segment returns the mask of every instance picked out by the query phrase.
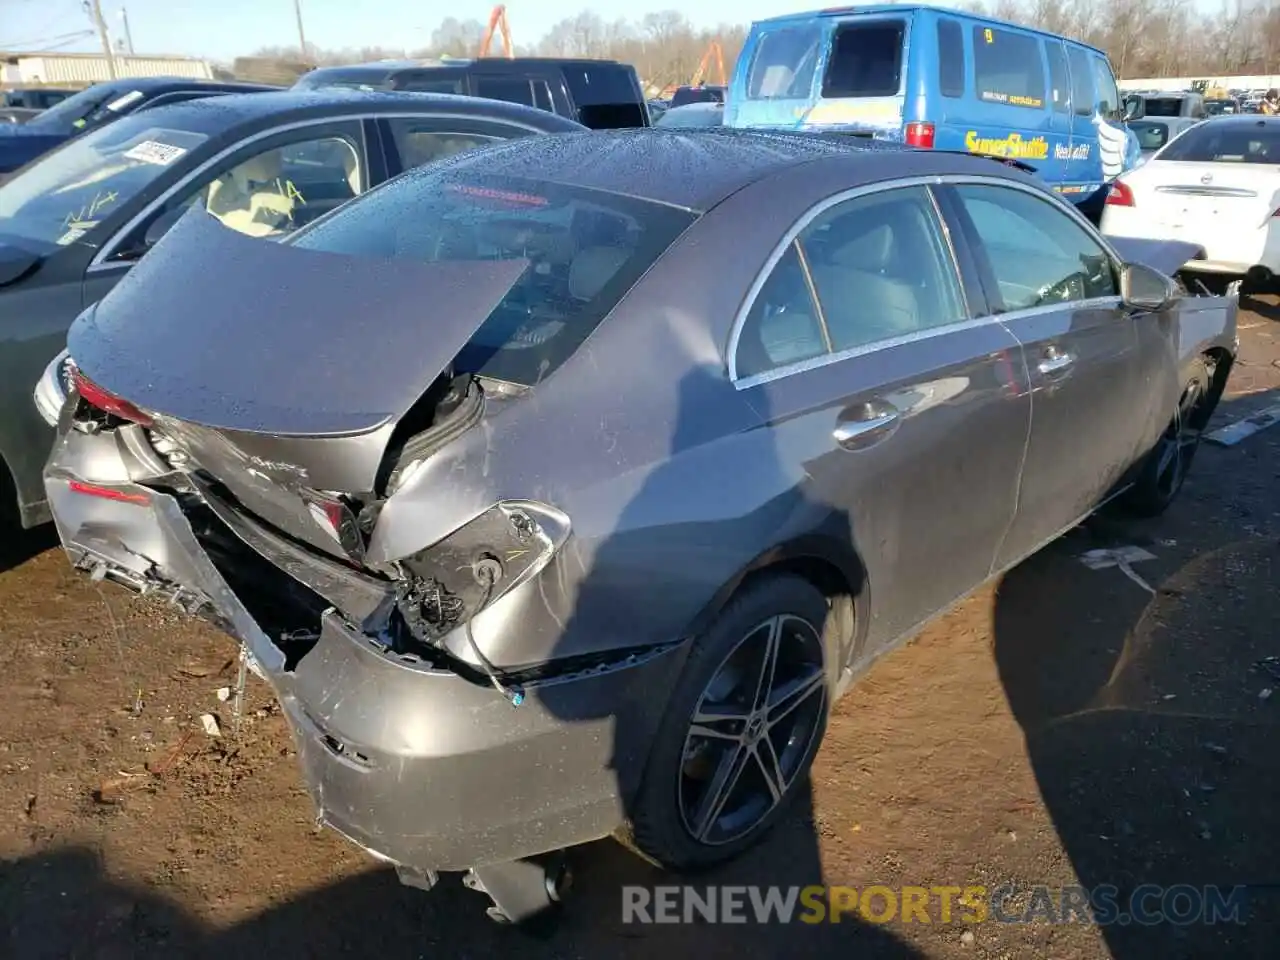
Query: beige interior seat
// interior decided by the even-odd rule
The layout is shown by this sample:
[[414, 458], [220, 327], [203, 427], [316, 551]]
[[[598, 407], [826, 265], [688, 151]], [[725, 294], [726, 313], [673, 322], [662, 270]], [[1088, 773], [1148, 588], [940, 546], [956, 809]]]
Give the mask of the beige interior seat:
[[276, 235], [290, 230], [295, 203], [282, 179], [282, 158], [279, 150], [271, 150], [245, 161], [225, 173], [210, 185], [205, 208], [226, 226], [250, 236], [260, 237]]
[[897, 255], [893, 228], [885, 224], [859, 234], [829, 252], [822, 263], [813, 265], [813, 275], [834, 349], [838, 350], [884, 338], [915, 332], [919, 327], [919, 305], [915, 288], [909, 282], [886, 275]]

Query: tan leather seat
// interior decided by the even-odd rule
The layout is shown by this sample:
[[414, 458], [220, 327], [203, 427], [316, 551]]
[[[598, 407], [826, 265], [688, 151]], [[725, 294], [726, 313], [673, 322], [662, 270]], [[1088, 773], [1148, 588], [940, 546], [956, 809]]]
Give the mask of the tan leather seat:
[[206, 201], [206, 209], [226, 226], [250, 236], [260, 237], [280, 234], [291, 229], [295, 202], [282, 178], [282, 162], [279, 150], [271, 150], [236, 166], [211, 183]]
[[631, 254], [630, 248], [616, 246], [592, 246], [584, 249], [574, 258], [570, 266], [568, 282], [570, 295], [579, 301], [589, 301], [595, 298], [613, 278]]

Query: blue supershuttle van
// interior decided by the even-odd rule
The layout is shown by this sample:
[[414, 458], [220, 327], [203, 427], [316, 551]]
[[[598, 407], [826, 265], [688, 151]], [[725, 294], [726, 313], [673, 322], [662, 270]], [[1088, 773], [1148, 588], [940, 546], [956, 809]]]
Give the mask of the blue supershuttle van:
[[1124, 124], [1124, 107], [1106, 54], [1083, 43], [983, 16], [929, 6], [884, 4], [836, 8], [754, 22], [735, 70], [724, 115], [725, 126], [834, 131], [899, 141], [922, 148], [959, 150], [1014, 158], [1029, 165], [1058, 191], [1097, 217], [1111, 180], [1137, 163], [1139, 142]]

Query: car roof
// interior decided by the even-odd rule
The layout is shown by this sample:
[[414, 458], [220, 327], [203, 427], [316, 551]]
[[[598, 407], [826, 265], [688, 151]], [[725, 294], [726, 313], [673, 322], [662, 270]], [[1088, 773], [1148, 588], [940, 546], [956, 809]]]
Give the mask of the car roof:
[[569, 119], [541, 110], [512, 103], [456, 95], [385, 91], [364, 91], [335, 87], [321, 87], [313, 90], [290, 89], [248, 94], [228, 94], [154, 107], [146, 111], [146, 116], [200, 133], [216, 134], [234, 125], [273, 120], [306, 120], [314, 117], [377, 114], [409, 110], [468, 116], [483, 116], [520, 122], [539, 130], [554, 132], [583, 130], [582, 126]]
[[113, 87], [123, 90], [137, 90], [147, 93], [159, 93], [174, 90], [218, 90], [247, 92], [280, 90], [279, 86], [238, 81], [226, 81], [198, 78], [169, 77], [150, 77], [122, 78], [93, 86]]
[[787, 167], [823, 158], [844, 157], [860, 167], [861, 180], [870, 183], [894, 177], [952, 172], [1005, 175], [1025, 180], [1008, 167], [982, 157], [912, 149], [896, 143], [851, 137], [729, 128], [683, 129], [658, 126], [653, 128], [597, 131], [553, 137], [530, 137], [473, 154], [462, 154], [453, 160], [455, 171], [477, 165], [482, 172], [596, 189], [703, 212], [745, 187]]

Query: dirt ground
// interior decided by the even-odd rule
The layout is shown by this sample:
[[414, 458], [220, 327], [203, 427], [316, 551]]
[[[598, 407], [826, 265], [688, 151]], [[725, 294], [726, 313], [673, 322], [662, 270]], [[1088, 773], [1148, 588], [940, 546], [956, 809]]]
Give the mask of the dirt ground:
[[[715, 926], [622, 924], [620, 886], [665, 881], [609, 842], [576, 852], [577, 887], [557, 928], [535, 938], [485, 920], [483, 898], [449, 877], [430, 895], [400, 886], [389, 871], [314, 823], [286, 728], [264, 685], [252, 682], [240, 736], [216, 690], [235, 684], [232, 643], [177, 612], [74, 577], [46, 534], [12, 545], [0, 579], [0, 956], [17, 958], [248, 957], [485, 957], [516, 949], [527, 958], [695, 956], [1160, 957], [1273, 956], [1280, 923], [1280, 667], [1280, 606], [1280, 428], [1229, 447], [1204, 446], [1182, 500], [1163, 520], [1140, 523], [1098, 519], [1036, 556], [880, 662], [838, 706], [812, 778], [812, 796], [759, 850], [698, 884], [998, 885], [1248, 885], [1240, 924], [1154, 926], [950, 921], [914, 922]], [[1223, 423], [1280, 401], [1280, 306], [1270, 297], [1242, 317], [1242, 360], [1219, 418]], [[1131, 565], [1137, 581], [1116, 567], [1089, 570], [1078, 558], [1086, 549], [1140, 545], [1154, 557]], [[215, 714], [224, 736], [209, 738], [196, 718]]]

